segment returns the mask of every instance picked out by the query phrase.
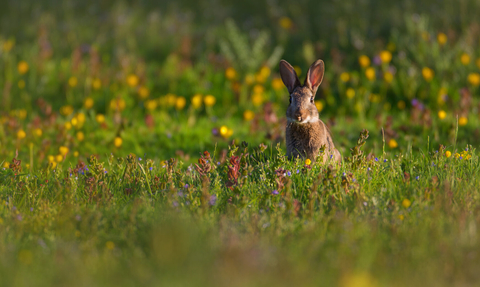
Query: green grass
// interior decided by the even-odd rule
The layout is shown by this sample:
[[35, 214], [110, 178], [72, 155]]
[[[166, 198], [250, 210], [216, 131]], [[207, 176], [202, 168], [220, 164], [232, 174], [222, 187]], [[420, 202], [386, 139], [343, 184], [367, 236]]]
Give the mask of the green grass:
[[[478, 0], [413, 2], [343, 1], [328, 4], [321, 1], [273, 2], [246, 1], [240, 6], [230, 1], [181, 1], [171, 4], [143, 1], [61, 2], [47, 0], [0, 3], [0, 286], [466, 286], [478, 285], [480, 262], [479, 147], [480, 141], [480, 58], [478, 24]], [[288, 97], [277, 70], [280, 58], [288, 60], [300, 72], [302, 81], [310, 64], [319, 57], [325, 61], [325, 77], [315, 99], [322, 120], [330, 127], [336, 145], [345, 159], [341, 165], [286, 160], [284, 138]]]

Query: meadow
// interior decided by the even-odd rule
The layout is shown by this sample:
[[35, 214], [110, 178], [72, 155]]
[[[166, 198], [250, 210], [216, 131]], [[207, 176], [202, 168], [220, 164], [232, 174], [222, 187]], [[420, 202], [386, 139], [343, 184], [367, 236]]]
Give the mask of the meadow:
[[[405, 2], [357, 1], [326, 2], [320, 1], [245, 1], [241, 8], [232, 1], [178, 1], [174, 3], [146, 1], [42, 1], [3, 1], [0, 10], [0, 286], [420, 286], [478, 286], [480, 281], [480, 167], [478, 147], [480, 143], [480, 24], [477, 18], [480, 4], [473, 0]], [[313, 163], [311, 159], [287, 160], [285, 153], [285, 115], [289, 96], [277, 70], [280, 59], [288, 59], [303, 80], [310, 64], [320, 57], [326, 64], [325, 78], [314, 99], [322, 120], [328, 125], [344, 162]]]

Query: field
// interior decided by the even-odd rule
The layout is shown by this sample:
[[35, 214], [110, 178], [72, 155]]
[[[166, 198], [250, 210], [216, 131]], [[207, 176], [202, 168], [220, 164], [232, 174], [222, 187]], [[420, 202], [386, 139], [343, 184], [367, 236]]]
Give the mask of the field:
[[[478, 147], [480, 143], [480, 29], [478, 0], [404, 2], [398, 3], [373, 0], [361, 1], [243, 1], [242, 6], [233, 1], [104, 1], [3, 1], [0, 5], [0, 286], [464, 286], [480, 286], [480, 165]], [[290, 61], [303, 82], [309, 65], [319, 58], [325, 60], [325, 78], [314, 99], [322, 120], [328, 125], [344, 162], [315, 163], [310, 159], [286, 159], [285, 132], [288, 92], [279, 76], [279, 59]]]

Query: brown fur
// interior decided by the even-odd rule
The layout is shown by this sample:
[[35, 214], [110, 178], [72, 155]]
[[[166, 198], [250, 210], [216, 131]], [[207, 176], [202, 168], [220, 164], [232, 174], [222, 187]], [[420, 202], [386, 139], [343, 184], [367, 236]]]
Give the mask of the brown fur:
[[328, 128], [319, 118], [318, 111], [313, 101], [316, 91], [322, 80], [324, 70], [323, 61], [319, 60], [312, 64], [307, 74], [307, 78], [304, 85], [300, 85], [298, 78], [294, 70], [288, 62], [282, 60], [280, 64], [280, 70], [283, 81], [289, 90], [291, 102], [287, 109], [286, 115], [288, 120], [286, 128], [286, 135], [287, 155], [290, 159], [300, 157], [309, 159], [315, 161], [321, 147], [325, 145], [325, 151], [322, 158], [323, 162], [331, 158], [337, 162], [341, 162], [341, 156], [338, 150], [334, 146], [331, 134]]

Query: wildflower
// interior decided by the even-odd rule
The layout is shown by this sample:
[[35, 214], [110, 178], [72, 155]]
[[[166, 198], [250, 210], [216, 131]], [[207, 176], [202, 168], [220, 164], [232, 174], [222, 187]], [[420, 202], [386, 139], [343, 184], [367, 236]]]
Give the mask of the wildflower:
[[83, 125], [84, 121], [85, 123], [86, 117], [84, 113], [79, 113], [76, 115], [76, 119], [77, 119], [79, 124], [82, 125]]
[[249, 121], [253, 119], [255, 115], [254, 112], [253, 112], [249, 110], [245, 110], [243, 114], [244, 120]]
[[105, 122], [105, 116], [102, 114], [97, 114], [95, 118], [98, 123], [100, 124]]
[[283, 86], [283, 82], [281, 78], [274, 78], [272, 81], [272, 87], [275, 91], [279, 91], [283, 89], [284, 85]]
[[480, 74], [478, 73], [470, 73], [467, 78], [468, 82], [473, 85], [475, 86], [479, 86], [480, 84]]
[[90, 97], [88, 97], [85, 99], [84, 106], [87, 110], [88, 109], [92, 108], [94, 104], [94, 100]]
[[391, 55], [390, 51], [384, 50], [385, 51], [381, 51], [379, 56], [380, 56], [381, 61], [384, 63], [388, 63], [390, 62], [392, 58], [392, 53]]
[[438, 113], [438, 117], [442, 120], [445, 119], [446, 115], [446, 112], [444, 110], [440, 110]]
[[470, 62], [470, 57], [467, 53], [463, 53], [460, 58], [461, 63], [464, 65], [468, 65]]
[[70, 122], [66, 122], [68, 123], [65, 123], [65, 128], [66, 130], [70, 130], [72, 128], [72, 124]]
[[26, 137], [26, 132], [22, 129], [20, 129], [17, 133], [17, 137], [18, 139], [22, 139]]
[[78, 80], [75, 76], [71, 76], [68, 81], [69, 86], [73, 88], [73, 87], [77, 86], [78, 82]]
[[138, 89], [138, 93], [141, 99], [145, 99], [149, 96], [150, 92], [148, 88], [144, 86], [142, 86]]
[[71, 123], [74, 127], [75, 126], [78, 124], [78, 119], [75, 117], [71, 119]]
[[64, 157], [64, 156], [60, 154], [56, 156], [55, 157], [55, 161], [58, 163], [62, 162]]
[[95, 79], [94, 78], [92, 82], [92, 86], [95, 90], [99, 90], [100, 89], [102, 84], [100, 79], [96, 78]]
[[403, 214], [402, 214], [398, 216], [399, 219], [403, 221], [405, 217], [404, 216]]
[[126, 103], [124, 99], [120, 98], [115, 98], [117, 99], [112, 99], [110, 103], [110, 108], [116, 110], [121, 111], [125, 109], [126, 105]]
[[19, 80], [18, 84], [17, 84], [20, 89], [24, 89], [26, 84], [24, 80]]
[[23, 75], [24, 74], [28, 72], [29, 68], [29, 66], [27, 62], [25, 61], [20, 61], [17, 66], [18, 72]]
[[70, 105], [65, 105], [67, 106], [62, 106], [60, 109], [60, 113], [65, 116], [67, 116], [71, 114], [72, 112], [73, 114], [73, 107]]
[[78, 151], [74, 151], [73, 155], [75, 156], [73, 157], [78, 157], [79, 156], [79, 152]]
[[279, 194], [278, 190], [273, 190], [272, 193], [272, 195], [278, 195]]
[[116, 137], [114, 140], [114, 146], [118, 148], [119, 147], [122, 145], [123, 141], [121, 137]]
[[225, 72], [225, 77], [229, 80], [234, 80], [236, 78], [237, 74], [234, 68], [232, 67], [228, 67]]
[[321, 101], [315, 101], [315, 105], [318, 111], [321, 112], [323, 110], [324, 106], [323, 102]]
[[62, 146], [60, 148], [59, 146], [59, 151], [61, 155], [66, 156], [66, 154], [67, 154], [69, 150], [68, 147]]
[[83, 141], [85, 137], [84, 133], [82, 131], [78, 131], [80, 132], [77, 132], [76, 137], [78, 141]]
[[348, 82], [350, 79], [350, 74], [346, 72], [342, 72], [340, 75], [340, 80], [343, 82]]
[[279, 19], [279, 24], [282, 28], [286, 30], [290, 29], [293, 25], [293, 23], [291, 19], [288, 17], [284, 16]]
[[55, 158], [53, 155], [49, 155], [48, 157], [48, 161], [50, 162], [54, 162]]
[[459, 127], [460, 126], [464, 126], [468, 123], [468, 119], [464, 116], [461, 116], [458, 120]]
[[139, 78], [135, 74], [131, 74], [127, 76], [126, 81], [129, 86], [132, 87], [132, 88], [137, 86], [139, 82]]
[[196, 109], [200, 108], [202, 104], [202, 95], [200, 94], [196, 94], [192, 97], [191, 102], [192, 106]]
[[388, 72], [385, 72], [383, 77], [385, 81], [385, 82], [390, 83], [393, 81], [393, 77], [392, 73]]
[[427, 67], [424, 67], [422, 70], [422, 75], [427, 82], [431, 81], [433, 79], [434, 75], [434, 74], [433, 70]]
[[113, 250], [115, 247], [115, 246], [114, 242], [110, 241], [107, 241], [105, 246], [107, 246], [105, 247], [109, 250]]
[[454, 157], [455, 155], [455, 158], [459, 159], [457, 158], [460, 158], [461, 155], [459, 153], [455, 153]]
[[255, 106], [260, 106], [263, 102], [264, 99], [263, 94], [257, 93], [252, 96], [252, 102], [254, 105]]
[[291, 175], [291, 172], [289, 171], [288, 170], [287, 174], [290, 178]]
[[253, 89], [253, 93], [258, 94], [262, 94], [264, 91], [264, 87], [261, 85], [258, 84], [254, 86]]
[[310, 165], [311, 164], [311, 160], [307, 158], [305, 161], [305, 163], [306, 165]]
[[397, 103], [397, 107], [401, 110], [405, 109], [406, 105], [405, 101], [402, 100]]
[[375, 103], [379, 103], [381, 101], [381, 97], [377, 94], [373, 94], [373, 93], [369, 95], [369, 98], [370, 102]]
[[393, 148], [397, 148], [398, 146], [398, 144], [395, 139], [390, 139], [389, 144], [388, 142], [389, 147], [393, 149]]
[[186, 99], [183, 97], [178, 97], [176, 100], [175, 106], [177, 110], [181, 110], [185, 107], [186, 103]]
[[448, 159], [452, 154], [450, 151], [446, 151], [445, 154], [445, 155]]
[[38, 137], [42, 136], [42, 130], [40, 128], [36, 128], [34, 131], [34, 135]]
[[437, 37], [437, 41], [442, 47], [445, 43], [446, 45], [447, 39], [447, 35], [444, 33], [438, 33]]
[[411, 206], [411, 201], [408, 199], [404, 199], [402, 202], [402, 206], [405, 208], [407, 208]]
[[204, 102], [207, 107], [210, 107], [214, 105], [216, 101], [216, 98], [212, 95], [206, 95], [204, 99]]
[[232, 130], [225, 126], [221, 126], [219, 131], [221, 136], [225, 138], [226, 138], [230, 137], [233, 133], [233, 130]]
[[152, 111], [156, 109], [157, 107], [157, 101], [155, 100], [149, 100], [145, 102], [145, 108], [150, 111]]
[[414, 179], [419, 180], [419, 176], [415, 176], [417, 177]]
[[365, 74], [368, 80], [373, 81], [375, 79], [376, 73], [374, 68], [373, 67], [369, 67], [365, 70]]
[[370, 61], [369, 57], [365, 55], [361, 55], [359, 58], [359, 63], [361, 67], [365, 68], [369, 66], [370, 66]]
[[346, 90], [346, 94], [347, 98], [351, 99], [354, 98], [355, 94], [355, 90], [353, 88], [349, 88]]

